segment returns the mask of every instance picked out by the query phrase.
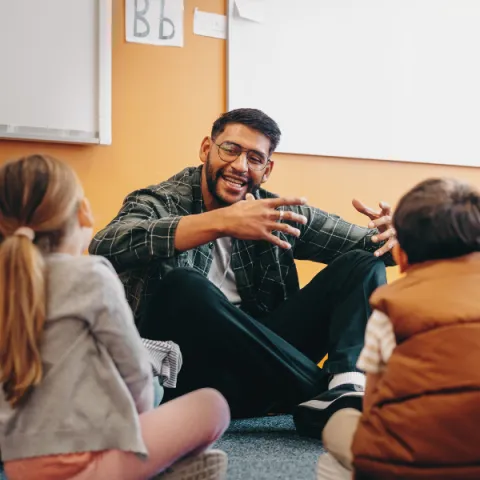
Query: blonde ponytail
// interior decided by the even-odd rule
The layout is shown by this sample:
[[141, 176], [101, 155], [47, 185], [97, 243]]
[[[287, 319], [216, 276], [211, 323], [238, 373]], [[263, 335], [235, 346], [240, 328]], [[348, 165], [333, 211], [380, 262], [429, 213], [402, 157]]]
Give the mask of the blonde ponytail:
[[41, 345], [46, 315], [46, 292], [47, 274], [43, 255], [56, 251], [71, 228], [77, 221], [77, 212], [83, 193], [75, 172], [66, 164], [46, 155], [31, 155], [0, 166], [0, 380], [6, 400], [15, 408], [26, 398], [30, 390], [42, 381]]
[[3, 385], [5, 397], [12, 407], [16, 407], [29, 390], [40, 382], [42, 378], [42, 363], [40, 353], [40, 345], [45, 319], [45, 268], [43, 256], [39, 250], [30, 239], [22, 235], [12, 235], [4, 240], [0, 246], [0, 381]]

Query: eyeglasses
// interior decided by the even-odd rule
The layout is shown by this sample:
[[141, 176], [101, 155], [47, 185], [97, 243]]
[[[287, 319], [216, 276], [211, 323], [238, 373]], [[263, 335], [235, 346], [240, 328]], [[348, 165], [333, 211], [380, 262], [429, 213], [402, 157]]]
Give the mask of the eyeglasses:
[[219, 156], [222, 161], [229, 163], [233, 163], [245, 151], [246, 155], [248, 167], [252, 170], [260, 171], [265, 169], [270, 160], [270, 159], [258, 151], [246, 149], [236, 143], [230, 142], [224, 142], [220, 145], [214, 142], [218, 149]]

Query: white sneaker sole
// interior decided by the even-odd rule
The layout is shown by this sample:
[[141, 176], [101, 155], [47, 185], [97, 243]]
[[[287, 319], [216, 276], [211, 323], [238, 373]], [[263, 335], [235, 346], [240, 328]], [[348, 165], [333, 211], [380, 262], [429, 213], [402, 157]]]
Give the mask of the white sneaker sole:
[[195, 456], [186, 458], [173, 465], [160, 474], [154, 477], [154, 480], [225, 480], [228, 466], [228, 458], [226, 453], [220, 450], [216, 450], [212, 449]]
[[361, 392], [348, 392], [341, 395], [330, 401], [311, 400], [300, 404], [300, 406], [313, 408], [323, 410], [330, 406], [332, 404], [339, 399], [343, 397], [363, 397], [365, 393]]

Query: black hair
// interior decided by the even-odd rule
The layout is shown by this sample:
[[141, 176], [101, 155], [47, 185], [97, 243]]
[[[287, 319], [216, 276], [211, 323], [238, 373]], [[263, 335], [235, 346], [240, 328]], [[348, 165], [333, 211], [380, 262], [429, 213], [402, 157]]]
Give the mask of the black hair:
[[241, 124], [259, 132], [265, 136], [270, 140], [270, 145], [269, 154], [271, 155], [277, 147], [280, 140], [281, 134], [280, 128], [274, 120], [260, 110], [248, 108], [240, 108], [225, 113], [218, 118], [213, 124], [211, 134], [212, 139], [215, 140], [217, 136], [223, 132], [228, 124]]
[[400, 246], [406, 253], [410, 264], [420, 263], [425, 261], [452, 258], [462, 256], [473, 252], [480, 251], [480, 194], [474, 187], [466, 183], [453, 179], [434, 178], [423, 181], [414, 187], [401, 198], [394, 213], [393, 220]]

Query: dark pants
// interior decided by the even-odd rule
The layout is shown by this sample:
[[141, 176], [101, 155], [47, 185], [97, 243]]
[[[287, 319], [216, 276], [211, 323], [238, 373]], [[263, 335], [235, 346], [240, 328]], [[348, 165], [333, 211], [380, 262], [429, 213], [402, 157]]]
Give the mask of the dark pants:
[[[138, 327], [141, 335], [146, 338], [173, 341], [179, 344], [183, 355], [183, 366], [178, 378], [177, 389], [165, 389], [165, 401], [202, 387], [211, 387], [220, 391], [229, 403], [234, 418], [262, 415], [279, 405], [293, 406], [317, 395], [326, 389], [329, 374], [339, 373], [356, 370], [355, 364], [363, 345], [366, 322], [370, 314], [369, 297], [378, 286], [386, 282], [384, 263], [371, 254], [360, 251], [352, 251], [334, 260], [306, 286], [286, 301], [268, 317], [260, 321], [253, 318], [234, 305], [203, 275], [192, 269], [181, 268], [173, 270], [160, 282], [158, 291], [148, 307], [147, 313]], [[316, 366], [328, 352], [328, 358], [323, 370]]]

